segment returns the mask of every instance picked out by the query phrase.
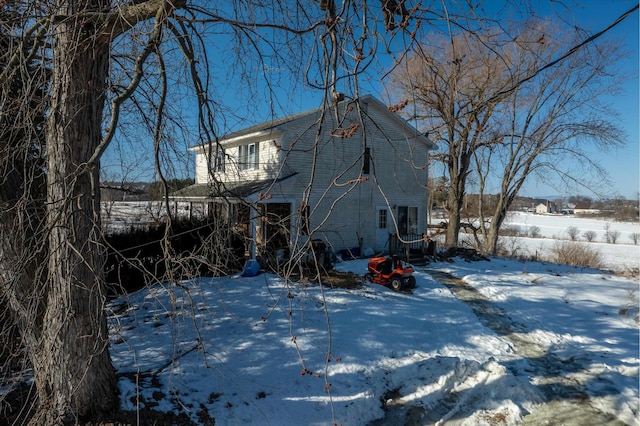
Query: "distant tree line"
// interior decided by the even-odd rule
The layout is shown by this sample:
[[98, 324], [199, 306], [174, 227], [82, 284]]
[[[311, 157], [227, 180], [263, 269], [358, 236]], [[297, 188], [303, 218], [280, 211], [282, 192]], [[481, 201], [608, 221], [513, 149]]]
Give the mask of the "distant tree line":
[[[184, 179], [171, 179], [166, 181], [166, 193], [170, 194], [175, 191], [179, 190], [194, 184], [194, 179], [190, 178]], [[149, 186], [149, 200], [156, 201], [163, 200], [165, 196], [165, 186], [163, 182], [159, 181], [153, 181]]]
[[[614, 197], [610, 199], [603, 199], [595, 200], [585, 196], [571, 196], [552, 200], [559, 208], [564, 209], [575, 207], [589, 208], [598, 211], [589, 217], [614, 219], [620, 221], [640, 221], [640, 213], [638, 200], [631, 200], [620, 197]], [[462, 205], [461, 216], [464, 221], [476, 220], [480, 207], [486, 215], [497, 207], [499, 195], [495, 194], [465, 194]], [[436, 178], [430, 180], [430, 193], [432, 209], [442, 207], [447, 195], [447, 186], [446, 179]], [[516, 196], [511, 206], [510, 211], [525, 211], [535, 208], [538, 204], [548, 201], [543, 198]]]

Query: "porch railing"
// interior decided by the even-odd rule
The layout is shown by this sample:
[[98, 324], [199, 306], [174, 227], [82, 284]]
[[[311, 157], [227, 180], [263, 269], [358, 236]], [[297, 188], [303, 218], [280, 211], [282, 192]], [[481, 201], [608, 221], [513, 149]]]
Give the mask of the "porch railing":
[[435, 241], [431, 241], [426, 238], [425, 234], [389, 234], [389, 249], [390, 255], [396, 255], [404, 257], [407, 260], [425, 259], [432, 256], [435, 256]]

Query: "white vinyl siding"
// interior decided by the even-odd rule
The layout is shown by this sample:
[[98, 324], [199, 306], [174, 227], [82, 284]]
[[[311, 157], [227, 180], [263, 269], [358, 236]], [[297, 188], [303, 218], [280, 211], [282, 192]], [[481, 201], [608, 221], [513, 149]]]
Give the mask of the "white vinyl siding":
[[[416, 130], [388, 112], [387, 107], [374, 100], [370, 102], [365, 115], [365, 127], [360, 127], [348, 138], [339, 138], [340, 130], [361, 123], [354, 107], [339, 126], [335, 121], [336, 114], [326, 114], [321, 133], [317, 134], [319, 112], [298, 116], [279, 129], [257, 132], [221, 142], [226, 151], [225, 173], [215, 176], [224, 182], [231, 182], [272, 179], [293, 175], [265, 190], [271, 201], [281, 199], [291, 200], [293, 206], [300, 206], [305, 189], [312, 183], [308, 201], [310, 207], [309, 216], [309, 228], [318, 230], [310, 237], [324, 239], [336, 249], [358, 247], [361, 238], [363, 247], [372, 247], [375, 243], [376, 230], [382, 220], [375, 206], [389, 206], [385, 219], [388, 231], [395, 234], [398, 223], [398, 206], [406, 206], [406, 231], [419, 234], [426, 231], [427, 191], [427, 147], [422, 136], [416, 144]], [[196, 161], [197, 182], [206, 182], [206, 163]], [[255, 143], [255, 157], [248, 147]], [[364, 162], [367, 156], [369, 161], [369, 175]], [[314, 152], [318, 152], [314, 163]]]
[[[331, 114], [323, 125], [324, 131], [317, 142], [315, 123], [318, 117], [313, 115], [287, 124], [287, 132], [283, 137], [283, 149], [294, 148], [287, 152], [285, 170], [298, 174], [277, 187], [284, 195], [299, 197], [305, 187], [311, 180], [311, 172], [314, 172], [313, 185], [309, 202], [312, 207], [310, 223], [312, 229], [323, 221], [322, 228], [312, 237], [328, 240], [337, 248], [359, 247], [359, 236], [364, 247], [372, 247], [375, 243], [375, 232], [381, 220], [375, 207], [389, 202], [394, 207], [385, 213], [388, 231], [395, 234], [398, 221], [398, 206], [406, 206], [404, 233], [425, 233], [427, 194], [427, 150], [424, 145], [415, 147], [415, 135], [411, 136], [402, 126], [390, 122], [388, 111], [370, 107], [366, 113], [376, 122], [367, 124], [366, 147], [361, 126], [349, 139], [330, 135], [329, 131], [338, 128]], [[313, 149], [316, 142], [318, 147], [315, 168], [311, 167]], [[352, 123], [359, 123], [356, 117], [345, 120], [341, 127], [346, 128]], [[368, 155], [370, 168], [368, 174], [363, 162]], [[382, 189], [386, 197], [381, 194], [378, 188]]]
[[222, 157], [216, 158], [216, 151], [211, 156], [211, 161], [207, 161], [208, 153], [206, 148], [200, 148], [196, 150], [196, 183], [201, 184], [207, 183], [211, 178], [210, 173], [214, 172], [217, 179], [223, 182], [232, 182], [252, 180], [261, 180], [275, 178], [280, 169], [278, 166], [279, 162], [279, 144], [277, 139], [269, 139], [238, 145], [225, 145]]

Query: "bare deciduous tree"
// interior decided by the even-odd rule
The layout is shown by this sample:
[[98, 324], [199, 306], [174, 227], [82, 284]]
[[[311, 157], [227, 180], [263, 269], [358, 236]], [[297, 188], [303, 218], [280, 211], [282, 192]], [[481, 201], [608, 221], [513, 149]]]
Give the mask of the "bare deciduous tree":
[[571, 226], [567, 228], [567, 233], [571, 241], [576, 241], [579, 235], [579, 231], [577, 227], [573, 226]]
[[609, 105], [602, 104], [602, 99], [618, 90], [619, 79], [615, 77], [615, 64], [619, 58], [619, 47], [610, 43], [598, 46], [585, 46], [566, 59], [562, 66], [554, 67], [538, 73], [540, 69], [578, 42], [567, 38], [558, 30], [533, 21], [522, 31], [513, 47], [514, 57], [522, 59], [513, 64], [513, 74], [519, 76], [519, 80], [531, 75], [535, 77], [513, 90], [510, 97], [502, 103], [493, 135], [496, 142], [488, 149], [475, 151], [476, 169], [481, 180], [480, 193], [486, 193], [490, 178], [498, 182], [494, 187], [498, 196], [498, 202], [489, 220], [488, 230], [483, 226], [484, 245], [483, 251], [494, 254], [500, 228], [513, 201], [526, 181], [533, 176], [546, 180], [553, 175], [568, 183], [576, 183], [590, 189], [606, 180], [606, 172], [589, 153], [589, 147], [601, 151], [622, 143], [623, 136], [615, 121], [615, 110]]
[[445, 205], [449, 220], [445, 243], [448, 247], [457, 245], [463, 205], [474, 152], [493, 143], [490, 137], [490, 128], [493, 124], [492, 117], [503, 97], [495, 95], [508, 88], [511, 81], [508, 65], [509, 59], [493, 52], [489, 46], [498, 44], [495, 34], [482, 34], [460, 32], [450, 38], [434, 34], [417, 46], [409, 58], [395, 70], [394, 83], [405, 97], [415, 105], [414, 117], [422, 122], [435, 142], [444, 144], [444, 152], [436, 155], [435, 159], [443, 163], [449, 178], [449, 188]]
[[[157, 177], [164, 183], [175, 159], [173, 142], [195, 124], [195, 140], [214, 145], [223, 120], [212, 69], [222, 61], [234, 65], [247, 83], [247, 97], [259, 91], [254, 79], [260, 75], [272, 101], [277, 102], [272, 79], [263, 76], [267, 67], [281, 67], [308, 79], [306, 84], [324, 95], [328, 107], [348, 89], [358, 97], [357, 76], [374, 60], [379, 23], [398, 40], [412, 40], [407, 21], [418, 10], [405, 7], [405, 2], [379, 1], [375, 6], [354, 1], [310, 3], [284, 1], [267, 4], [239, 3], [216, 5], [178, 0], [52, 0], [48, 1], [0, 2], [3, 34], [0, 56], [0, 101], [3, 127], [16, 130], [1, 135], [0, 148], [15, 155], [2, 159], [0, 249], [0, 303], [9, 307], [9, 316], [20, 332], [22, 345], [34, 370], [38, 409], [30, 424], [70, 424], [93, 418], [105, 418], [118, 404], [116, 376], [111, 364], [105, 310], [105, 288], [103, 280], [104, 247], [100, 213], [100, 160], [113, 141], [128, 136], [140, 139], [143, 133], [151, 141]], [[182, 97], [171, 92], [182, 76], [189, 82], [187, 92], [195, 97], [197, 120], [189, 122], [167, 100]], [[224, 47], [212, 59], [206, 31], [217, 27], [237, 50], [230, 59]], [[193, 271], [191, 264], [167, 251], [164, 261], [173, 279]], [[33, 62], [44, 71], [38, 77], [27, 68]], [[46, 179], [46, 190], [38, 197], [33, 190]], [[46, 97], [33, 95], [48, 83]], [[137, 126], [131, 133], [122, 125], [128, 122]], [[35, 121], [46, 116], [46, 127]], [[14, 120], [13, 126], [4, 127], [5, 120]], [[46, 157], [46, 168], [38, 161]]]
[[[17, 12], [8, 20], [10, 36], [15, 42], [4, 54], [6, 66], [0, 75], [1, 87], [11, 87], [24, 72], [25, 58], [39, 56], [43, 67], [50, 69], [47, 116], [44, 137], [46, 160], [46, 191], [43, 214], [35, 214], [26, 207], [31, 199], [18, 182], [7, 181], [2, 201], [8, 205], [3, 215], [2, 241], [2, 294], [7, 299], [34, 371], [39, 408], [31, 420], [31, 424], [58, 424], [107, 413], [117, 407], [116, 377], [109, 357], [107, 325], [104, 309], [105, 295], [102, 277], [103, 253], [100, 228], [99, 161], [111, 139], [117, 123], [117, 105], [109, 111], [111, 122], [103, 132], [113, 40], [142, 21], [153, 20], [154, 24], [138, 60], [140, 67], [160, 41], [161, 31], [175, 7], [185, 3], [154, 0], [113, 7], [109, 1], [89, 0], [78, 2], [65, 1], [11, 4], [2, 4], [3, 9]], [[29, 110], [31, 94], [26, 90], [21, 102], [26, 112], [20, 122], [22, 128], [35, 117]], [[15, 147], [24, 147], [26, 141], [22, 135], [14, 133], [8, 143]], [[15, 244], [19, 237], [24, 243]]]
[[[403, 96], [412, 100], [416, 106], [415, 118], [423, 120], [425, 129], [445, 145], [445, 152], [434, 157], [445, 165], [451, 184], [446, 205], [449, 217], [446, 245], [456, 245], [460, 226], [460, 216], [471, 173], [475, 171], [478, 179], [480, 224], [479, 230], [483, 235], [484, 252], [494, 253], [500, 228], [511, 205], [525, 181], [534, 175], [543, 178], [552, 173], [565, 181], [592, 187], [595, 180], [601, 182], [606, 173], [588, 153], [587, 146], [602, 150], [621, 143], [622, 133], [613, 120], [615, 110], [600, 103], [603, 97], [615, 92], [620, 81], [611, 67], [620, 58], [619, 47], [613, 44], [593, 45], [581, 40], [570, 39], [560, 31], [534, 19], [510, 30], [498, 28], [459, 32], [448, 41], [442, 37], [432, 37], [416, 48], [403, 67], [396, 70], [395, 81]], [[483, 199], [490, 190], [497, 194], [491, 216], [485, 220]]]

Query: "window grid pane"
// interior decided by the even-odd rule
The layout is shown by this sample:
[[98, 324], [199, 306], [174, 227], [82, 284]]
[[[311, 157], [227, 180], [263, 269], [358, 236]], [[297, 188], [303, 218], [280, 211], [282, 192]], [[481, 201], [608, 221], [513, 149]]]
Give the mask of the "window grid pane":
[[217, 172], [225, 172], [225, 155], [223, 150], [217, 150], [216, 153], [214, 161], [214, 171]]
[[246, 161], [248, 170], [249, 169], [254, 169], [256, 164], [255, 145], [256, 144], [251, 144], [248, 146], [248, 150], [247, 161]]
[[418, 230], [418, 208], [416, 207], [409, 207], [408, 212], [408, 232], [411, 234], [417, 234]]
[[387, 227], [387, 210], [379, 210], [378, 217], [378, 229], [386, 229]]

